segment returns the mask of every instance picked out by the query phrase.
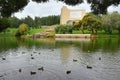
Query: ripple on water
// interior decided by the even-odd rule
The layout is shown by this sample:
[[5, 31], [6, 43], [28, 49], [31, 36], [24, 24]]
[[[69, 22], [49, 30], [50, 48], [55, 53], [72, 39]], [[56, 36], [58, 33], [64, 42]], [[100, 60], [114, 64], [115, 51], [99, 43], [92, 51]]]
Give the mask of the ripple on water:
[[[6, 71], [7, 72], [2, 72], [0, 75], [0, 80], [68, 80], [63, 77], [66, 77], [60, 74], [62, 73], [58, 74], [60, 73], [56, 71], [53, 70], [55, 69], [46, 69], [46, 67], [44, 71], [38, 70], [39, 67], [33, 66], [29, 66], [21, 68], [21, 72], [19, 72], [19, 69]], [[31, 74], [31, 72], [36, 74], [32, 75], [34, 74]]]

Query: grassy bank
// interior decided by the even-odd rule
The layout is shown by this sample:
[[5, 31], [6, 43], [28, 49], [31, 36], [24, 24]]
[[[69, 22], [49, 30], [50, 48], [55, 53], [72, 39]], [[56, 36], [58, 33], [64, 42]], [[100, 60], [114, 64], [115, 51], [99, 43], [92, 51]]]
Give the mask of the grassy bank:
[[[15, 36], [16, 33], [18, 29], [16, 28], [8, 28], [2, 32], [0, 32], [0, 36], [5, 36], [3, 37], [11, 36]], [[29, 34], [27, 35], [31, 35], [37, 33], [41, 33], [45, 31], [45, 30], [49, 28], [47, 27], [41, 27], [43, 28], [39, 28], [37, 29], [35, 28], [29, 29], [27, 33]]]
[[[95, 35], [100, 38], [109, 37], [120, 37], [120, 35], [117, 30], [115, 30], [111, 33], [113, 34], [105, 33], [105, 31], [103, 29], [102, 31], [98, 31], [97, 35], [96, 33]], [[82, 31], [80, 30], [73, 30], [72, 34], [82, 34]], [[91, 31], [87, 30], [86, 31], [85, 29], [84, 34], [91, 34]]]
[[36, 29], [37, 28], [31, 29], [29, 30], [28, 33], [30, 35], [37, 33], [41, 33], [45, 31], [47, 28], [48, 27], [42, 27], [44, 28], [40, 28]]
[[[94, 35], [98, 35], [96, 36], [102, 38], [107, 37], [120, 37], [120, 33], [119, 35], [118, 31], [115, 30], [111, 33], [113, 34], [105, 33], [105, 31], [98, 31], [98, 33]], [[17, 30], [17, 28], [7, 28], [5, 31], [1, 32], [0, 31], [0, 36], [8, 37], [9, 36], [15, 36], [15, 34]], [[39, 29], [34, 28], [30, 29], [29, 28], [28, 35], [32, 35], [33, 34], [45, 32], [49, 27], [41, 27], [43, 28], [37, 28]], [[73, 30], [72, 34], [82, 34], [82, 31], [80, 30]], [[54, 37], [55, 33], [56, 32], [52, 32], [49, 34], [45, 36], [47, 37]], [[84, 33], [87, 34], [91, 34], [91, 31], [87, 30], [85, 30]]]

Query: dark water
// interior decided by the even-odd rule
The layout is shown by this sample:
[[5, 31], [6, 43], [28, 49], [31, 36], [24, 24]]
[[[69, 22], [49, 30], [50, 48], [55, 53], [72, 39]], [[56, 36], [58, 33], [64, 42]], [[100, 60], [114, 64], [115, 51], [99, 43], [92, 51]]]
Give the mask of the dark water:
[[29, 39], [25, 39], [10, 37], [0, 37], [0, 80], [120, 80], [120, 38], [115, 38], [87, 39], [73, 39], [71, 40], [67, 39], [63, 40], [59, 39], [41, 39], [35, 40]]

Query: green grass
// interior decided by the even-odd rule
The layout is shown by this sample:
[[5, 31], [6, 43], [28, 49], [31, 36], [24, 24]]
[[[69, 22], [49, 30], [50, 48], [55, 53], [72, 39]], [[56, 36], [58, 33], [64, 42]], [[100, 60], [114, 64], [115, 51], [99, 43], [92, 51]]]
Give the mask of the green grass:
[[[112, 37], [118, 38], [116, 37], [120, 37], [120, 35], [117, 30], [113, 30], [112, 33], [112, 34], [107, 33], [106, 34], [104, 30], [100, 31], [99, 30], [97, 34], [94, 35], [96, 35], [100, 38], [111, 38], [109, 37], [113, 38]], [[71, 34], [82, 34], [82, 31], [78, 30], [73, 30], [73, 33]], [[86, 33], [84, 34], [91, 34], [91, 31], [87, 30], [83, 31]]]
[[47, 38], [52, 37], [56, 36], [55, 35], [55, 32], [52, 32], [47, 35], [46, 36]]
[[17, 30], [17, 28], [8, 28], [2, 32], [0, 32], [0, 36], [5, 36], [6, 37], [10, 36], [14, 36]]
[[[5, 36], [6, 37], [11, 36], [15, 36], [16, 32], [18, 29], [16, 28], [7, 28], [5, 31], [1, 32], [0, 31], [0, 36]], [[43, 28], [34, 29], [30, 29], [28, 32], [29, 36], [30, 35], [37, 33], [41, 33], [45, 31], [48, 27], [41, 27]]]
[[[100, 31], [98, 31], [98, 34], [95, 34], [99, 37], [120, 37], [120, 35], [117, 30], [113, 30], [112, 34], [107, 33], [106, 34], [104, 30]], [[6, 37], [10, 36], [14, 36], [17, 30], [17, 28], [7, 28], [4, 32], [0, 32], [0, 36], [5, 36]], [[41, 27], [43, 28], [34, 29], [30, 29], [28, 32], [29, 36], [30, 35], [37, 33], [41, 33], [45, 31], [45, 30], [49, 28], [47, 27]], [[72, 34], [82, 34], [82, 31], [80, 30], [73, 30]], [[53, 37], [55, 34], [55, 32], [53, 32], [49, 34], [48, 33], [47, 37]], [[91, 34], [91, 31], [87, 30], [83, 31], [86, 33], [84, 34]]]
[[44, 32], [47, 28], [46, 27], [44, 28], [34, 29], [30, 29], [28, 32], [28, 34], [32, 35], [30, 34], [32, 34]]
[[[82, 34], [82, 31], [80, 30], [73, 30], [72, 34]], [[84, 34], [91, 34], [91, 32], [87, 30], [86, 31], [85, 29]]]

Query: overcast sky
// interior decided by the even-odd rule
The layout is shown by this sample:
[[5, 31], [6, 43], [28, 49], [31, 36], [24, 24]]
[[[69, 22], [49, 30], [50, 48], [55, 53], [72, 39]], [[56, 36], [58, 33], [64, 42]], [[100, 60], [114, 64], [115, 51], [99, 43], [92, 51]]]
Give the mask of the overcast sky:
[[[23, 18], [29, 16], [31, 16], [33, 19], [36, 15], [38, 17], [42, 17], [52, 15], [60, 15], [61, 11], [61, 8], [64, 6], [66, 6], [70, 9], [84, 9], [87, 11], [85, 12], [90, 12], [91, 11], [90, 6], [91, 5], [86, 3], [88, 2], [85, 2], [81, 4], [74, 6], [69, 6], [63, 3], [58, 1], [57, 3], [57, 0], [50, 0], [49, 2], [43, 3], [38, 3], [30, 1], [26, 7], [25, 6], [24, 10], [21, 11], [14, 14], [13, 15], [19, 18]], [[117, 7], [111, 6], [108, 8], [108, 12], [119, 11], [120, 14], [120, 5]]]

